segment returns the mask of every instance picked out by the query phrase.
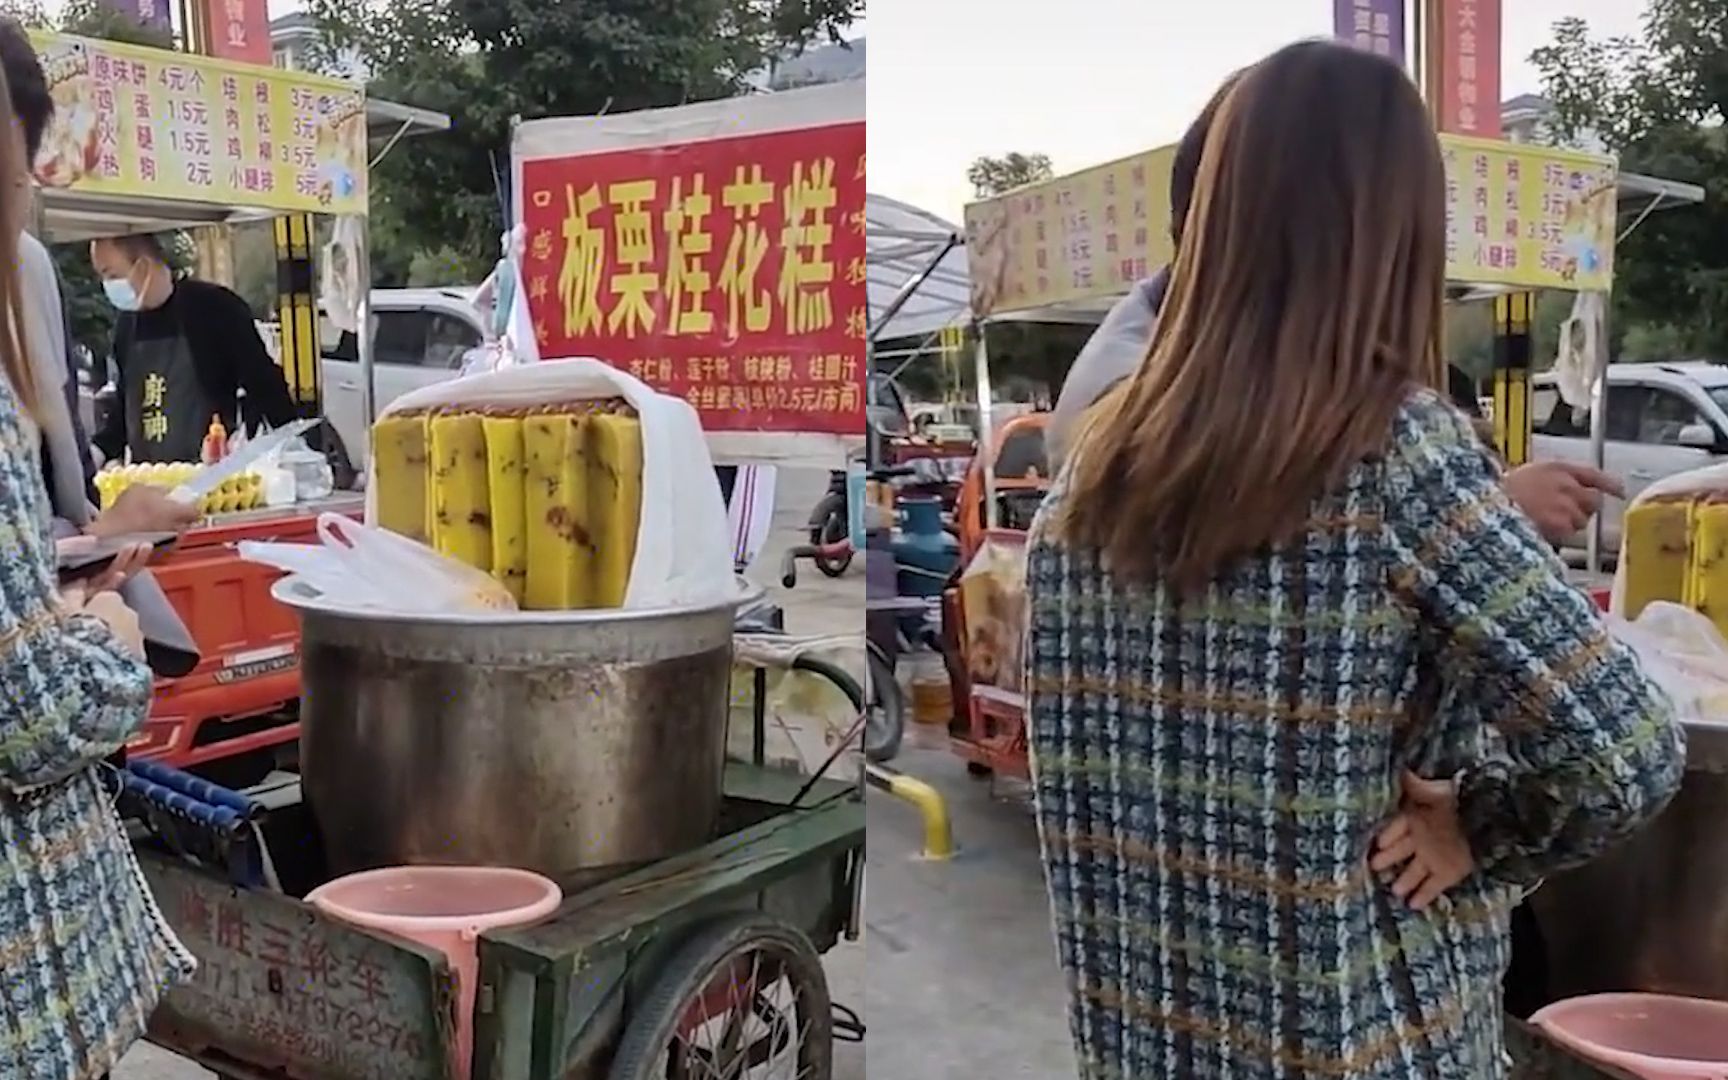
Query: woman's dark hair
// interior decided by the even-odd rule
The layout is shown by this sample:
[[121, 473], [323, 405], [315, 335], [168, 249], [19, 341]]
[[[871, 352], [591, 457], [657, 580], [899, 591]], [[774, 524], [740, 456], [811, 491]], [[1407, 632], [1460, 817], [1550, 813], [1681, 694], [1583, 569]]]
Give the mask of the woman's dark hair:
[[[26, 336], [23, 327], [22, 275], [15, 273], [0, 274], [0, 373], [10, 386], [19, 406], [26, 415], [35, 415], [40, 390], [25, 349]], [[28, 194], [22, 184], [0, 181], [0, 220], [15, 222], [21, 220], [23, 209], [16, 203], [3, 201], [28, 199]], [[22, 176], [29, 164], [20, 157], [19, 149], [12, 139], [0, 139], [0, 178]], [[11, 228], [0, 229], [0, 266], [18, 267], [19, 232]], [[11, 109], [11, 92], [5, 76], [4, 66], [0, 64], [0, 124], [18, 123]]]
[[8, 83], [11, 108], [15, 121], [22, 126], [27, 154], [33, 162], [54, 115], [54, 105], [38, 55], [25, 30], [18, 20], [9, 16], [0, 16], [0, 66]]
[[1243, 74], [1239, 71], [1229, 76], [1219, 88], [1184, 134], [1172, 159], [1170, 186], [1170, 234], [1174, 245], [1180, 246], [1181, 240], [1208, 134], [1218, 107]]
[[1090, 411], [1074, 452], [1068, 497], [1056, 525], [1072, 545], [1101, 550], [1113, 572], [1135, 581], [1163, 580], [1182, 590], [1201, 588], [1232, 560], [1301, 532], [1315, 500], [1365, 457], [1385, 447], [1394, 416], [1414, 387], [1443, 385], [1441, 337], [1445, 254], [1445, 178], [1440, 150], [1421, 96], [1399, 66], [1363, 50], [1321, 42], [1287, 46], [1246, 72], [1221, 101], [1207, 138], [1166, 304], [1147, 361]]

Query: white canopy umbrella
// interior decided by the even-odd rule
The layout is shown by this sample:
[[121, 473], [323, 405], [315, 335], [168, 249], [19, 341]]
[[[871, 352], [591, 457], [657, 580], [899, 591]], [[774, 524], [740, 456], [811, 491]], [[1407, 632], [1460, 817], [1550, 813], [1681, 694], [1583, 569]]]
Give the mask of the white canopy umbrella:
[[[968, 325], [971, 320], [969, 275], [961, 228], [935, 215], [884, 195], [867, 194], [867, 275], [869, 314], [874, 341], [929, 337], [947, 327]], [[897, 310], [892, 310], [896, 298], [913, 282], [919, 283]], [[877, 332], [877, 325], [885, 314], [888, 322]]]

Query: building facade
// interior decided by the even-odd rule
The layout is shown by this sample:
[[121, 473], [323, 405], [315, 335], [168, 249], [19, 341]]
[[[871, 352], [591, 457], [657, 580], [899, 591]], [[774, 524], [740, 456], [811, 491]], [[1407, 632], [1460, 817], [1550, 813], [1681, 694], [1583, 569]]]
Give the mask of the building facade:
[[322, 40], [317, 21], [309, 12], [297, 11], [272, 20], [270, 26], [273, 61], [275, 66], [289, 70], [302, 71], [350, 79], [365, 79], [364, 65], [357, 51], [349, 49], [334, 57], [327, 57], [320, 47]]

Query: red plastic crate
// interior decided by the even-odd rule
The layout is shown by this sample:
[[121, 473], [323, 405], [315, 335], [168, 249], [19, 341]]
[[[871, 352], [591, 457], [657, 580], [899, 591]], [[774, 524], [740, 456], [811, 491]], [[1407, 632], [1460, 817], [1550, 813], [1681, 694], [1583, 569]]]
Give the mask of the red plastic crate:
[[346, 502], [203, 526], [189, 532], [151, 569], [198, 645], [203, 658], [192, 673], [177, 679], [158, 679], [150, 718], [128, 747], [129, 753], [182, 768], [234, 757], [298, 739], [300, 637], [297, 617], [269, 594], [281, 572], [240, 559], [235, 547], [241, 540], [314, 542], [318, 514], [332, 509], [360, 518], [360, 503]]

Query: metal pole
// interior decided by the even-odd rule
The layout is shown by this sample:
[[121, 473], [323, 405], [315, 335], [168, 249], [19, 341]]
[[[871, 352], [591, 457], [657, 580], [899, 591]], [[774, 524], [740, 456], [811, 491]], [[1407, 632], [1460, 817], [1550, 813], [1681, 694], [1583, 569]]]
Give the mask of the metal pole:
[[376, 417], [376, 403], [374, 342], [371, 321], [371, 303], [372, 281], [369, 247], [370, 239], [369, 217], [362, 216], [360, 220], [360, 243], [355, 254], [360, 288], [357, 309], [357, 353], [360, 370], [361, 408], [369, 436], [371, 426]]
[[[1600, 357], [1592, 390], [1591, 419], [1591, 459], [1594, 467], [1605, 472], [1606, 416], [1609, 394], [1608, 369], [1612, 356], [1610, 295], [1604, 297], [1602, 325], [1599, 339]], [[1600, 574], [1602, 567], [1604, 521], [1602, 512], [1598, 511], [1591, 521], [1587, 538], [1586, 569], [1593, 576]]]
[[892, 319], [934, 272], [949, 252], [960, 244], [959, 234], [950, 233], [946, 238], [943, 246], [933, 259], [919, 272], [907, 280], [890, 300], [868, 331], [868, 339], [873, 342], [878, 338]]
[[871, 419], [871, 407], [877, 405], [877, 381], [871, 377], [875, 372], [875, 339], [869, 336], [865, 342], [866, 373], [865, 462], [867, 473], [873, 473], [886, 465], [886, 450], [882, 433]]
[[977, 340], [975, 356], [975, 374], [979, 411], [978, 455], [981, 462], [985, 494], [985, 528], [992, 529], [998, 527], [999, 511], [997, 504], [994, 465], [991, 450], [993, 441], [992, 403], [993, 399], [984, 322], [979, 322], [975, 328]]

